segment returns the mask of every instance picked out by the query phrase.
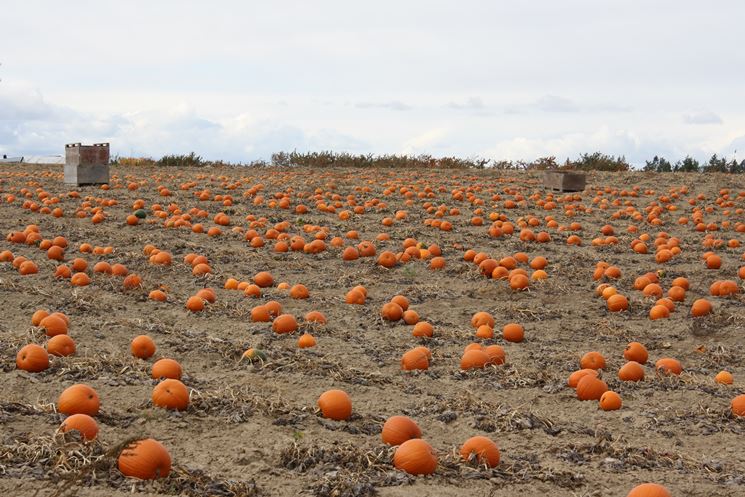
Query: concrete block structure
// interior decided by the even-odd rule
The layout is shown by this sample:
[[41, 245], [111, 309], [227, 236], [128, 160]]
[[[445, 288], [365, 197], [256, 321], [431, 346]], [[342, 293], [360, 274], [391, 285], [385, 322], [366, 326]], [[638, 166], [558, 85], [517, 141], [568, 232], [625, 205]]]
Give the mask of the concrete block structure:
[[584, 191], [586, 184], [586, 176], [584, 172], [566, 171], [546, 171], [544, 174], [544, 187], [550, 189], [562, 192], [573, 192]]
[[102, 143], [90, 145], [81, 145], [80, 143], [66, 144], [65, 151], [64, 183], [77, 186], [86, 185], [103, 184], [109, 182], [109, 162], [110, 156], [109, 147], [109, 143]]

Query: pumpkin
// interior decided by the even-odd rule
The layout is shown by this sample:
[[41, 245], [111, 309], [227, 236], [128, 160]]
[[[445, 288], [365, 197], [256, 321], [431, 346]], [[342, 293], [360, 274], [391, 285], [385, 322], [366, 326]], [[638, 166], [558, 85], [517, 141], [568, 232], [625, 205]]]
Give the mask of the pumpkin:
[[604, 356], [598, 352], [587, 352], [581, 359], [580, 362], [580, 367], [584, 369], [594, 369], [596, 370], [605, 368], [606, 362]]
[[409, 307], [410, 303], [408, 299], [405, 296], [401, 295], [395, 295], [390, 301], [397, 304], [401, 307], [402, 311], [406, 311]]
[[679, 361], [675, 359], [671, 358], [660, 358], [655, 364], [656, 370], [660, 373], [667, 374], [680, 375], [682, 371], [682, 367]]
[[700, 317], [708, 315], [712, 312], [712, 304], [707, 300], [702, 298], [694, 301], [691, 308], [691, 315], [694, 317]]
[[155, 354], [156, 348], [155, 342], [148, 335], [139, 335], [132, 340], [130, 349], [133, 356], [143, 359], [147, 359], [151, 357]]
[[745, 394], [735, 397], [731, 402], [731, 408], [732, 414], [736, 416], [741, 417], [745, 416]]
[[616, 410], [620, 409], [622, 406], [622, 400], [619, 394], [613, 391], [609, 390], [602, 394], [599, 400], [599, 405], [601, 409], [605, 411]]
[[436, 469], [438, 462], [437, 456], [433, 448], [425, 441], [418, 438], [405, 441], [396, 450], [393, 458], [394, 466], [398, 469], [413, 475], [425, 475], [432, 474]]
[[306, 286], [301, 284], [295, 284], [290, 290], [290, 297], [296, 299], [305, 299], [309, 298], [309, 292]]
[[485, 465], [491, 468], [495, 467], [499, 464], [500, 458], [500, 452], [496, 444], [489, 438], [482, 436], [475, 436], [470, 438], [461, 446], [460, 453], [461, 457], [466, 461], [474, 461], [481, 465]]
[[333, 389], [325, 392], [320, 396], [317, 402], [323, 416], [327, 418], [339, 421], [350, 419], [352, 412], [352, 403], [348, 394], [341, 390]]
[[635, 487], [628, 493], [626, 497], [672, 497], [672, 494], [663, 486], [658, 484], [650, 483], [645, 483]]
[[483, 349], [489, 358], [489, 364], [500, 365], [505, 363], [505, 351], [501, 346], [497, 345], [489, 345]]
[[152, 400], [154, 405], [167, 409], [184, 410], [188, 407], [189, 399], [189, 392], [185, 385], [180, 380], [168, 378], [162, 381], [154, 387], [152, 394]]
[[99, 410], [100, 404], [99, 396], [95, 390], [89, 386], [84, 384], [75, 384], [64, 390], [60, 395], [57, 402], [57, 410], [62, 413], [70, 415], [75, 414], [87, 414], [91, 416], [97, 415]]
[[297, 330], [298, 326], [296, 319], [293, 315], [289, 314], [283, 314], [276, 317], [272, 324], [272, 328], [275, 333], [282, 334], [291, 333]]
[[187, 309], [193, 312], [199, 312], [203, 310], [205, 306], [204, 301], [201, 297], [195, 295], [188, 298], [185, 305]]
[[266, 288], [272, 285], [274, 281], [272, 275], [268, 272], [258, 272], [254, 277], [254, 283], [261, 288]]
[[471, 326], [477, 329], [482, 325], [486, 325], [493, 329], [495, 321], [491, 314], [483, 311], [475, 313], [471, 320]]
[[628, 361], [634, 361], [640, 364], [645, 364], [648, 359], [648, 352], [645, 346], [638, 342], [630, 342], [626, 347], [624, 351], [624, 358]]
[[461, 359], [460, 368], [463, 370], [482, 368], [491, 363], [491, 359], [487, 353], [482, 350], [472, 349], [464, 352]]
[[40, 320], [39, 327], [45, 330], [47, 336], [51, 337], [62, 334], [67, 334], [68, 330], [68, 322], [61, 316], [54, 313]]
[[60, 427], [61, 432], [78, 431], [84, 440], [89, 441], [95, 439], [98, 433], [98, 425], [94, 418], [86, 414], [74, 414], [64, 419]]
[[427, 370], [429, 366], [429, 361], [428, 348], [426, 352], [420, 348], [415, 348], [404, 353], [401, 359], [401, 369], [406, 371], [415, 370]]
[[43, 309], [38, 309], [40, 310], [35, 311], [32, 317], [31, 321], [33, 326], [40, 326], [41, 321], [48, 316], [49, 316], [49, 312]]
[[49, 359], [47, 350], [40, 346], [35, 344], [27, 344], [18, 351], [16, 358], [16, 365], [18, 369], [24, 370], [30, 372], [40, 372], [46, 370], [49, 366]]
[[216, 294], [214, 290], [210, 288], [203, 288], [198, 291], [195, 295], [205, 301], [211, 303], [215, 303], [216, 299]]
[[522, 342], [524, 338], [524, 329], [522, 325], [515, 323], [509, 323], [503, 327], [503, 337], [506, 341], [513, 342]]
[[408, 309], [403, 312], [402, 318], [405, 324], [410, 325], [416, 325], [419, 321], [419, 315], [416, 311], [412, 309]]
[[731, 385], [733, 382], [733, 375], [727, 371], [720, 371], [715, 377], [715, 379], [716, 383], [720, 384]]
[[310, 348], [316, 346], [317, 343], [315, 338], [310, 334], [306, 332], [298, 338], [298, 348]]
[[271, 315], [268, 309], [265, 305], [259, 305], [251, 309], [251, 318], [252, 322], [267, 322], [271, 321]]
[[120, 472], [126, 476], [145, 480], [150, 479], [163, 478], [168, 476], [171, 470], [171, 457], [167, 449], [157, 441], [153, 439], [146, 439], [137, 441], [124, 448], [118, 458], [118, 467]]
[[615, 294], [610, 296], [607, 300], [607, 307], [609, 311], [614, 312], [619, 312], [624, 311], [628, 309], [628, 301], [626, 297], [619, 294]]
[[622, 381], [634, 381], [634, 382], [643, 380], [645, 375], [644, 368], [638, 362], [634, 361], [629, 361], [623, 366], [619, 369], [618, 378]]
[[388, 302], [382, 306], [381, 311], [381, 315], [385, 320], [392, 321], [397, 321], [403, 318], [403, 310], [400, 305], [394, 302]]
[[576, 395], [579, 400], [599, 400], [608, 389], [607, 384], [603, 381], [594, 376], [587, 374], [578, 381], [576, 389]]
[[572, 388], [576, 388], [578, 383], [580, 379], [587, 375], [591, 375], [595, 377], [599, 374], [597, 370], [591, 369], [582, 369], [573, 372], [569, 375], [567, 383]]
[[271, 316], [276, 317], [280, 315], [282, 310], [282, 306], [279, 302], [272, 300], [265, 302], [264, 306], [267, 310]]
[[69, 356], [75, 353], [76, 347], [74, 340], [67, 335], [62, 334], [52, 337], [47, 343], [47, 349], [48, 353], [57, 356]]
[[399, 415], [388, 418], [384, 424], [381, 433], [382, 441], [389, 445], [400, 445], [407, 441], [407, 440], [421, 438], [422, 433], [417, 423], [408, 417]]
[[414, 326], [412, 331], [412, 335], [416, 337], [433, 337], [433, 326], [429, 323], [425, 321], [418, 321]]
[[151, 377], [155, 379], [166, 378], [180, 380], [182, 375], [182, 367], [178, 362], [172, 359], [164, 358], [154, 362], [151, 371]]
[[484, 339], [488, 339], [493, 338], [494, 334], [493, 329], [487, 325], [483, 325], [479, 326], [475, 334], [476, 337]]
[[327, 321], [325, 315], [318, 311], [311, 311], [306, 314], [304, 318], [306, 322], [315, 323], [321, 325], [325, 325]]

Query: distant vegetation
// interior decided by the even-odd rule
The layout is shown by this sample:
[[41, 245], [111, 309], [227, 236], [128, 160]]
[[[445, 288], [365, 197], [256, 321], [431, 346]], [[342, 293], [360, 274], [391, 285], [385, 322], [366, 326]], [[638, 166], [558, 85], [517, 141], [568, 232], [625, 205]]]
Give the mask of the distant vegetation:
[[[575, 159], [568, 159], [561, 164], [552, 156], [539, 158], [530, 162], [486, 159], [482, 158], [434, 157], [426, 154], [414, 155], [404, 155], [390, 154], [384, 155], [339, 153], [328, 151], [303, 153], [295, 151], [274, 153], [269, 162], [261, 160], [245, 163], [228, 163], [221, 161], [208, 161], [193, 152], [187, 155], [167, 155], [157, 160], [145, 158], [116, 157], [111, 163], [129, 166], [198, 167], [228, 166], [329, 168], [334, 167], [406, 169], [417, 168], [518, 170], [571, 170], [616, 172], [634, 170], [623, 156], [606, 155], [600, 152], [586, 153]], [[649, 172], [687, 172], [745, 174], [745, 159], [739, 162], [734, 159], [728, 160], [715, 154], [708, 162], [703, 164], [688, 156], [673, 163], [662, 157], [655, 156], [652, 160], [647, 160], [642, 170]]]

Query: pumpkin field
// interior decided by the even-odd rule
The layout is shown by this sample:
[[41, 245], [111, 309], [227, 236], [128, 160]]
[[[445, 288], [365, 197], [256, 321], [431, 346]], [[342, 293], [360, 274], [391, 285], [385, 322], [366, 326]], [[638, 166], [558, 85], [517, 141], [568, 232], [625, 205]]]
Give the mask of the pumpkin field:
[[7, 496], [317, 496], [322, 497], [413, 496], [732, 497], [745, 495], [745, 378], [745, 182], [735, 174], [587, 173], [587, 189], [574, 194], [544, 190], [541, 171], [422, 169], [114, 166], [107, 186], [65, 186], [61, 166], [0, 165], [0, 300], [0, 489]]

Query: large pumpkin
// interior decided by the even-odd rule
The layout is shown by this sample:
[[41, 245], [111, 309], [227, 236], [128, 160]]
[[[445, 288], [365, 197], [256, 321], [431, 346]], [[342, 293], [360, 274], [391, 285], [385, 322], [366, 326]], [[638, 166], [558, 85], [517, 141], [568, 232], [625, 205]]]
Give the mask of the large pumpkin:
[[595, 376], [589, 374], [582, 377], [577, 384], [576, 390], [577, 398], [581, 400], [599, 400], [606, 391], [608, 391], [608, 387], [606, 383]]
[[426, 441], [417, 438], [406, 441], [397, 448], [393, 458], [394, 466], [398, 469], [413, 475], [426, 475], [431, 474], [435, 471], [438, 461], [437, 456], [434, 450]]
[[348, 419], [351, 415], [352, 411], [352, 403], [350, 398], [346, 392], [334, 389], [325, 392], [318, 398], [318, 405], [324, 417], [339, 421]]
[[469, 461], [473, 458], [479, 465], [484, 464], [490, 467], [494, 467], [498, 465], [500, 460], [500, 452], [496, 444], [489, 438], [482, 436], [475, 436], [468, 439], [462, 446], [460, 450], [460, 455], [464, 460]]
[[154, 387], [152, 394], [152, 400], [154, 405], [167, 409], [184, 410], [188, 407], [189, 399], [189, 392], [185, 385], [180, 380], [168, 378], [164, 380]]
[[627, 495], [627, 497], [672, 497], [670, 492], [663, 486], [658, 484], [652, 483], [644, 483], [633, 488]]
[[135, 442], [124, 449], [123, 449], [118, 459], [118, 469], [126, 476], [142, 479], [153, 479], [167, 477], [171, 469], [171, 458], [167, 449], [157, 441], [153, 439], [146, 439]]
[[65, 432], [72, 431], [77, 431], [80, 433], [84, 440], [90, 441], [96, 438], [98, 431], [98, 425], [94, 418], [86, 414], [75, 414], [66, 418], [60, 426], [61, 431]]
[[421, 430], [415, 421], [406, 416], [391, 416], [383, 425], [381, 436], [384, 443], [391, 445], [400, 445], [411, 439], [420, 438], [422, 434]]
[[34, 344], [29, 344], [21, 348], [17, 354], [16, 361], [16, 368], [30, 372], [40, 372], [46, 370], [49, 366], [49, 360], [47, 351], [41, 346]]
[[57, 408], [59, 412], [70, 415], [75, 414], [86, 414], [92, 416], [98, 415], [100, 404], [99, 396], [95, 390], [89, 386], [84, 384], [75, 384], [64, 390], [60, 395], [57, 402]]

